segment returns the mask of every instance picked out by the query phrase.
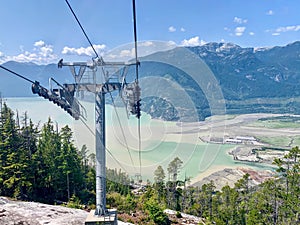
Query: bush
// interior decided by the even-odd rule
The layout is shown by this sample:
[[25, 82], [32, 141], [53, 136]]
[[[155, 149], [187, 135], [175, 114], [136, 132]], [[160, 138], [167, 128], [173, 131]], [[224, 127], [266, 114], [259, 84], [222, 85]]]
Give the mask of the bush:
[[159, 206], [158, 202], [152, 198], [147, 202], [146, 203], [146, 209], [149, 213], [149, 217], [156, 223], [154, 224], [165, 225], [169, 225], [170, 223], [170, 222], [167, 215], [163, 212], [163, 209]]
[[73, 194], [66, 206], [70, 208], [80, 209], [84, 209], [84, 205], [82, 205], [80, 199]]

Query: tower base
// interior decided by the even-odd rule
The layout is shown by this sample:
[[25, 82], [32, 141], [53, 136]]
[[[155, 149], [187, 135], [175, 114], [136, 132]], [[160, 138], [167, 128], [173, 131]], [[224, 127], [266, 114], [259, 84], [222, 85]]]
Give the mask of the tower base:
[[91, 210], [86, 219], [85, 224], [86, 225], [117, 225], [117, 210], [115, 209], [108, 209], [108, 214], [104, 216], [99, 216], [95, 215], [95, 210]]

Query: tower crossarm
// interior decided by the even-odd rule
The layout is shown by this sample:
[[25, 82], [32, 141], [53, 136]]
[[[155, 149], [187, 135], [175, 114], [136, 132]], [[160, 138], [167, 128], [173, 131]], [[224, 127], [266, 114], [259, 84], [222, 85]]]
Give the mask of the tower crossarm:
[[100, 92], [105, 94], [106, 93], [112, 92], [116, 90], [121, 90], [122, 84], [118, 82], [112, 82], [114, 83], [108, 82], [110, 83], [98, 84], [90, 84], [88, 83], [84, 84], [85, 83], [79, 84], [64, 84], [64, 86], [67, 90], [71, 92], [76, 90], [79, 91], [85, 91], [95, 93], [100, 93]]
[[129, 62], [131, 61], [125, 62], [119, 62], [115, 61], [111, 62], [106, 62], [102, 60], [100, 62], [99, 60], [95, 61], [96, 60], [85, 62], [64, 62], [62, 58], [58, 63], [58, 68], [62, 68], [64, 66], [85, 66], [90, 68], [94, 68], [96, 66], [130, 66], [135, 65], [140, 63], [138, 62]]

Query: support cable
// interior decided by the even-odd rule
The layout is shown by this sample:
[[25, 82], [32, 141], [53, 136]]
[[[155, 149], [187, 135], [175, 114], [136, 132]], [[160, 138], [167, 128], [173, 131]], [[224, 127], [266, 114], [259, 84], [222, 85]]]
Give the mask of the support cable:
[[51, 77], [50, 79], [60, 87], [65, 90], [68, 91], [67, 89], [58, 82], [53, 78]]
[[80, 118], [81, 121], [91, 133], [94, 137], [95, 135], [95, 133], [94, 132], [82, 118]]
[[99, 58], [99, 56], [91, 42], [84, 29], [76, 15], [68, 1], [69, 0], [65, 0], [65, 1], [67, 4], [69, 8], [76, 20], [82, 31], [86, 38], [93, 50], [97, 58]]
[[[128, 174], [129, 174], [127, 170], [123, 167], [119, 160], [116, 159], [110, 150], [106, 147], [105, 148], [106, 150], [114, 160], [124, 171], [125, 172]], [[95, 138], [95, 134], [94, 132], [84, 120], [80, 118], [81, 121], [91, 133]]]
[[117, 118], [122, 134], [127, 150], [130, 157], [131, 162], [134, 168], [135, 169], [136, 169], [134, 163], [133, 158], [132, 160], [132, 155], [131, 155], [127, 140], [125, 134], [120, 118], [116, 108], [116, 106], [112, 95], [110, 91], [109, 93], [114, 107], [114, 110], [116, 114]]
[[137, 45], [137, 32], [136, 17], [136, 11], [135, 0], [132, 1], [133, 7], [133, 19], [134, 37], [135, 49], [135, 53], [136, 69], [136, 79], [138, 82], [138, 68], [139, 64], [138, 60]]
[[33, 84], [35, 83], [35, 82], [17, 73], [1, 65], [0, 64], [0, 68], [1, 68], [19, 77]]
[[[137, 85], [139, 84], [139, 80], [138, 68], [140, 64], [138, 60], [137, 43], [137, 32], [136, 13], [136, 9], [135, 0], [132, 0], [133, 14], [133, 21], [134, 37], [135, 55], [135, 60], [136, 66], [135, 70], [136, 74], [136, 81]], [[141, 154], [141, 127], [140, 114], [138, 117], [138, 147], [139, 157], [140, 177], [141, 175], [141, 169], [142, 165]], [[140, 113], [140, 99], [138, 99], [137, 105], [137, 109], [139, 115]]]
[[119, 160], [116, 159], [110, 150], [106, 147], [105, 148], [106, 150], [117, 163], [124, 171], [125, 172], [128, 174], [130, 174], [128, 172], [122, 165], [119, 161]]

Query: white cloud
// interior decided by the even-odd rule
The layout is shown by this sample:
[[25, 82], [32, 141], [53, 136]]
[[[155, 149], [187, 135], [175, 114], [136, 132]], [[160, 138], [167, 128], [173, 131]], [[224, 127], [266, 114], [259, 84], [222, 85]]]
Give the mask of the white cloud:
[[34, 43], [35, 48], [36, 47], [41, 47], [45, 46], [45, 42], [41, 40]]
[[6, 57], [4, 53], [0, 51], [0, 64], [5, 62], [6, 60], [7, 62]]
[[176, 30], [176, 28], [172, 26], [171, 26], [168, 28], [169, 32], [175, 32]]
[[186, 31], [185, 28], [181, 27], [180, 30], [181, 32], [185, 32]]
[[281, 34], [277, 32], [274, 32], [273, 34], [272, 32], [272, 36], [279, 36]]
[[[146, 41], [142, 42], [138, 42], [138, 58], [162, 51], [168, 50], [177, 47], [176, 43], [173, 41], [166, 42], [160, 41]], [[134, 59], [135, 55], [135, 50], [132, 43], [130, 43], [127, 45], [121, 46], [121, 48], [116, 48], [110, 51], [105, 51], [103, 57], [105, 62], [106, 61], [120, 61], [129, 62]]]
[[45, 61], [43, 59], [42, 56], [38, 56], [40, 55], [36, 53], [32, 53], [30, 52], [26, 51], [18, 55], [10, 57], [7, 57], [11, 60], [12, 60], [20, 62], [39, 62], [41, 63]]
[[235, 35], [238, 36], [242, 36], [246, 28], [247, 27], [236, 27], [235, 30]]
[[134, 57], [135, 55], [135, 49], [133, 48], [130, 50], [122, 50], [120, 53], [120, 57]]
[[270, 10], [266, 12], [266, 15], [274, 15], [274, 11], [272, 10]]
[[47, 57], [52, 55], [53, 53], [53, 47], [51, 46], [44, 46], [40, 48], [40, 53], [43, 57]]
[[185, 38], [181, 43], [182, 46], [200, 46], [206, 44], [206, 42], [202, 40], [199, 40], [199, 36], [194, 36], [196, 37], [193, 37], [187, 40]]
[[175, 47], [176, 46], [176, 42], [172, 41], [168, 41], [167, 44], [168, 46], [172, 46]]
[[256, 34], [253, 32], [249, 32], [249, 36], [250, 35], [252, 36]]
[[243, 19], [238, 17], [234, 17], [234, 18], [233, 22], [239, 24], [243, 24], [247, 23], [248, 20], [247, 19]]
[[29, 51], [28, 50], [24, 50], [24, 47], [20, 45], [20, 49], [21, 53], [17, 55], [4, 55], [6, 54], [0, 52], [0, 62], [2, 63], [8, 61], [27, 62], [31, 62], [39, 64], [46, 64], [56, 62], [58, 57], [54, 54], [53, 47], [54, 46], [45, 43], [45, 42], [41, 40], [36, 42], [33, 45], [33, 49]]
[[153, 45], [153, 42], [151, 41], [147, 41], [139, 43], [138, 42], [138, 46], [143, 46], [148, 47]]
[[271, 33], [272, 36], [278, 36], [282, 34], [280, 33], [289, 32], [295, 32], [300, 31], [300, 25], [292, 25], [290, 26], [285, 26], [279, 27], [275, 29], [269, 29], [265, 30], [265, 32], [270, 33]]
[[291, 26], [279, 27], [274, 31], [277, 33], [285, 32], [294, 31], [299, 31], [300, 29], [300, 25], [293, 25]]
[[[87, 56], [91, 57], [96, 55], [95, 54], [91, 46], [90, 46], [86, 48], [82, 47], [78, 48], [76, 48], [65, 46], [62, 51], [61, 53], [67, 55], [76, 55], [83, 56]], [[102, 44], [103, 45], [93, 45], [93, 46], [97, 53], [98, 52], [104, 49], [105, 49], [106, 46]]]
[[7, 55], [2, 52], [0, 52], [0, 63], [3, 63], [9, 61], [26, 62], [30, 62], [38, 64], [47, 64], [56, 62], [58, 58], [58, 56], [54, 53], [53, 46], [49, 44], [45, 43], [45, 41], [41, 40], [34, 42], [31, 50], [25, 50], [23, 45], [19, 46], [20, 50], [20, 53], [16, 55]]
[[226, 27], [224, 27], [225, 32], [226, 31], [230, 31], [230, 28]]

